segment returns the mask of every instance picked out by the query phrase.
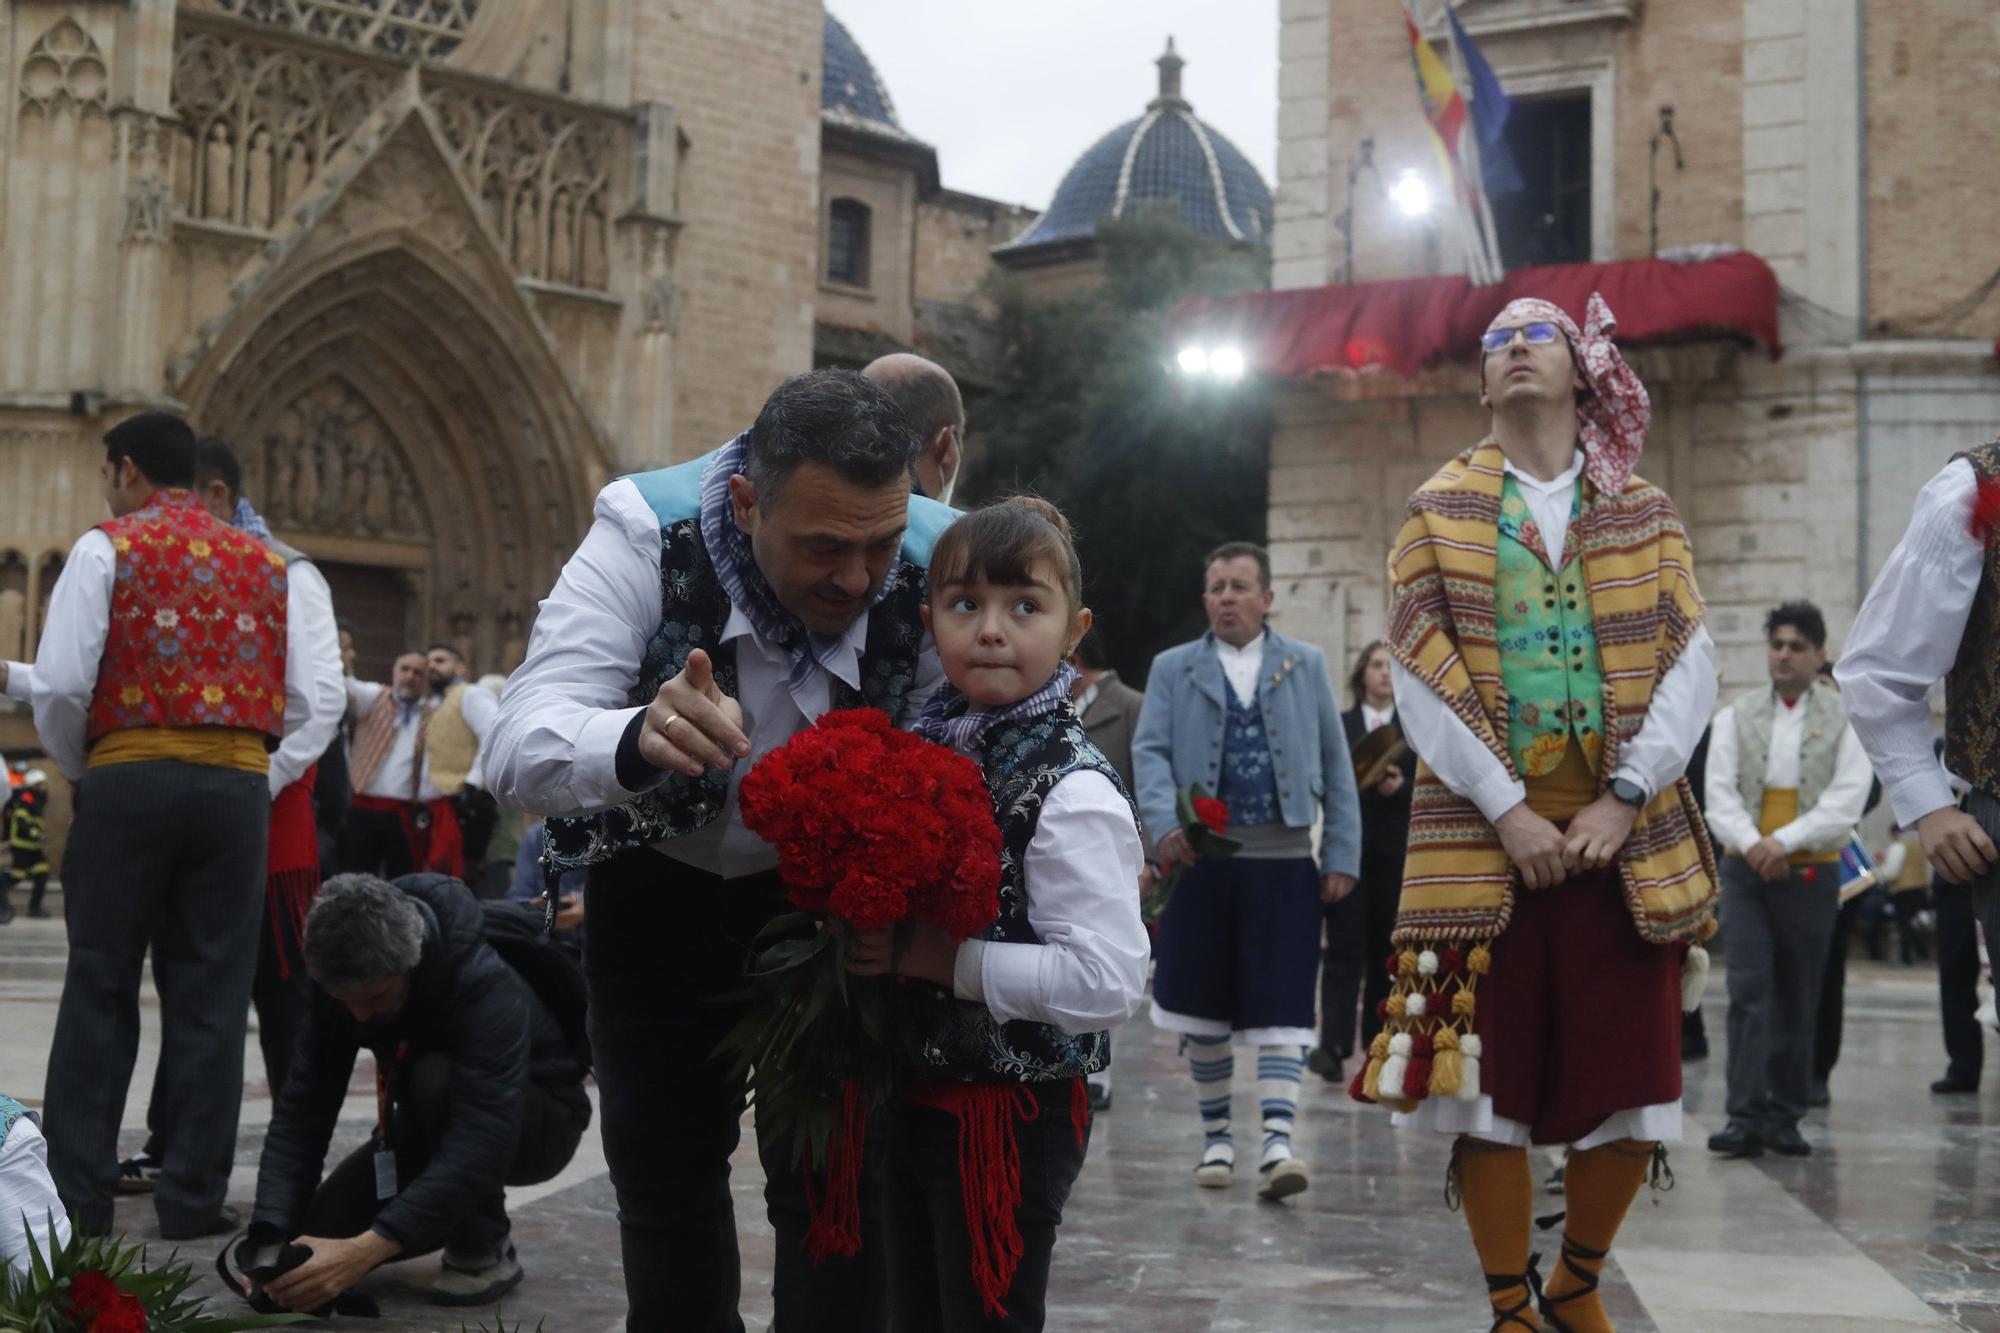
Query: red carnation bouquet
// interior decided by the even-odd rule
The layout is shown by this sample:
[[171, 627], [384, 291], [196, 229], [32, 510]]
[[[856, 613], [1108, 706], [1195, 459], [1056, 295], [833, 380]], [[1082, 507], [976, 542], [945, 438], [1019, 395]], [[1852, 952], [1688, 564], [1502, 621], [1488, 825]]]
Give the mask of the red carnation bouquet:
[[[1230, 813], [1226, 803], [1210, 795], [1200, 783], [1176, 794], [1176, 814], [1189, 848], [1198, 859], [1218, 859], [1232, 856], [1241, 850], [1242, 842], [1227, 835]], [[1157, 922], [1165, 912], [1186, 865], [1177, 861], [1160, 879], [1142, 903], [1142, 915], [1147, 922]]]
[[798, 910], [773, 920], [760, 936], [748, 970], [749, 1011], [723, 1044], [749, 1077], [761, 1130], [789, 1136], [800, 1158], [828, 1168], [835, 1234], [816, 1230], [808, 1239], [817, 1254], [847, 1252], [843, 1175], [859, 1166], [860, 1137], [868, 1110], [887, 1103], [904, 1062], [892, 1013], [895, 977], [850, 977], [847, 966], [857, 934], [895, 927], [900, 935], [922, 921], [961, 941], [981, 933], [997, 919], [1001, 840], [980, 766], [948, 748], [898, 730], [879, 709], [833, 711], [760, 761], [740, 783], [739, 802], [745, 826], [775, 846], [789, 901]]

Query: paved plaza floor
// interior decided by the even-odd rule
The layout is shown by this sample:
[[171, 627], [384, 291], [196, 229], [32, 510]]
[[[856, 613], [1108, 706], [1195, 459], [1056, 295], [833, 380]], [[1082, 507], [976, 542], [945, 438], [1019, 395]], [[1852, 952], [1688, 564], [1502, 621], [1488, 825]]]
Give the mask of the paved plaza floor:
[[[1979, 1096], [1932, 1097], [1926, 1085], [1942, 1071], [1933, 971], [1856, 964], [1850, 974], [1845, 1052], [1832, 1081], [1833, 1104], [1805, 1125], [1817, 1151], [1807, 1160], [1714, 1161], [1700, 1145], [1722, 1116], [1722, 1056], [1688, 1066], [1688, 1140], [1673, 1151], [1674, 1190], [1636, 1204], [1606, 1275], [1607, 1308], [1627, 1333], [1734, 1333], [1752, 1330], [2000, 1330], [2000, 1075]], [[1442, 1207], [1446, 1143], [1392, 1131], [1383, 1112], [1350, 1104], [1342, 1092], [1308, 1074], [1296, 1143], [1313, 1170], [1311, 1190], [1285, 1205], [1259, 1204], [1246, 1171], [1232, 1191], [1196, 1191], [1190, 1173], [1199, 1142], [1191, 1090], [1171, 1037], [1139, 1021], [1116, 1040], [1116, 1104], [1099, 1122], [1058, 1243], [1050, 1294], [1051, 1333], [1099, 1329], [1170, 1333], [1485, 1330], [1483, 1288], [1461, 1218]], [[527, 1282], [505, 1304], [508, 1324], [605, 1333], [622, 1325], [614, 1201], [594, 1125], [572, 1167], [547, 1185], [508, 1192]], [[60, 922], [19, 920], [0, 932], [0, 1090], [38, 1104], [65, 956]], [[771, 1235], [761, 1216], [761, 1169], [748, 1145], [734, 1163], [748, 1328], [762, 1330], [770, 1319]], [[435, 1258], [387, 1266], [369, 1280], [387, 1308], [381, 1330], [459, 1329], [459, 1317], [423, 1303]], [[247, 1210], [270, 1105], [253, 1037], [232, 1200]], [[139, 1066], [128, 1093], [124, 1149], [138, 1146], [159, 1020], [149, 989]], [[372, 1120], [372, 1072], [362, 1058], [335, 1150], [362, 1141]], [[135, 1237], [158, 1236], [147, 1198], [121, 1201], [118, 1222]], [[1254, 1124], [1254, 1088], [1238, 1074], [1238, 1123]], [[1722, 1032], [1721, 984], [1708, 997], [1709, 1030]], [[206, 1267], [216, 1246], [189, 1255]]]

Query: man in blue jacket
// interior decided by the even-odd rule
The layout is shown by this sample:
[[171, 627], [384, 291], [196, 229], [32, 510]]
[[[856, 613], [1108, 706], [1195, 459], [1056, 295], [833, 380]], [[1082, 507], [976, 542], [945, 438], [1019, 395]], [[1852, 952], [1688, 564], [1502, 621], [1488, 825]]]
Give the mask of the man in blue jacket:
[[[1194, 1174], [1200, 1187], [1228, 1188], [1235, 1159], [1230, 1117], [1232, 1039], [1256, 1046], [1263, 1139], [1259, 1162], [1259, 1197], [1276, 1200], [1305, 1190], [1309, 1176], [1290, 1144], [1304, 1052], [1315, 1041], [1314, 1004], [1322, 906], [1352, 892], [1359, 866], [1359, 814], [1351, 760], [1323, 652], [1269, 630], [1264, 623], [1273, 601], [1268, 553], [1252, 543], [1228, 543], [1205, 561], [1204, 603], [1211, 629], [1199, 639], [1159, 654], [1151, 669], [1133, 750], [1139, 808], [1161, 865], [1187, 867], [1162, 919], [1156, 953], [1153, 1022], [1181, 1035], [1197, 1091], [1205, 1140]], [[1197, 862], [1176, 817], [1176, 793], [1200, 783], [1230, 808], [1229, 834], [1244, 844], [1237, 857]], [[1314, 823], [1321, 823], [1319, 857], [1314, 856]]]

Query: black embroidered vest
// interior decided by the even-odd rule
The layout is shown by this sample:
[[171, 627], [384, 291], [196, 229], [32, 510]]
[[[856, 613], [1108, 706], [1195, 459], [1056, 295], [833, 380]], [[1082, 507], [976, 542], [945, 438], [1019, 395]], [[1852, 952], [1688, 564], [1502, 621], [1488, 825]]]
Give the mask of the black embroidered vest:
[[[729, 601], [714, 573], [695, 517], [662, 528], [662, 609], [660, 625], [646, 645], [628, 706], [650, 705], [662, 684], [681, 672], [692, 650], [705, 649], [714, 663], [717, 687], [728, 696], [738, 693], [734, 645], [720, 642], [731, 612]], [[587, 816], [547, 818], [543, 870], [551, 875], [601, 862], [622, 852], [695, 831], [713, 821], [726, 805], [728, 773], [709, 771], [698, 780], [676, 772], [624, 805]], [[925, 571], [903, 560], [894, 589], [870, 610], [868, 631], [860, 660], [861, 689], [857, 692], [835, 677], [830, 680], [832, 709], [872, 706], [896, 717], [914, 687], [923, 632], [919, 609], [925, 598]]]
[[[987, 736], [982, 764], [1002, 836], [1000, 913], [984, 939], [1013, 943], [1040, 943], [1028, 920], [1024, 862], [1046, 795], [1068, 774], [1087, 770], [1102, 773], [1130, 800], [1112, 766], [1086, 737], [1071, 702], [1066, 700], [1045, 715], [998, 724]], [[1108, 1032], [1072, 1034], [1048, 1024], [1026, 1021], [1001, 1022], [985, 1005], [955, 999], [936, 987], [914, 982], [910, 989], [912, 1018], [921, 1033], [920, 1077], [976, 1082], [1038, 1083], [1077, 1077], [1103, 1069], [1109, 1060]]]
[[[1946, 767], [1977, 789], [2000, 800], [2000, 535], [1987, 533], [1983, 570], [1954, 664], [1946, 678]], [[1955, 455], [1967, 459], [1981, 487], [2000, 485], [2000, 439]]]

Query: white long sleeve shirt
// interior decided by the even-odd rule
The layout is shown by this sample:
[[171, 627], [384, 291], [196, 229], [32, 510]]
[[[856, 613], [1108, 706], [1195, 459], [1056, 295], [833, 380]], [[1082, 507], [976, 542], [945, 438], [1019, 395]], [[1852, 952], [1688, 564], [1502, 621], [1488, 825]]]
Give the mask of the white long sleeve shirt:
[[1142, 1002], [1150, 950], [1135, 887], [1145, 857], [1130, 804], [1102, 774], [1086, 770], [1064, 777], [1047, 794], [1023, 862], [1028, 920], [1040, 944], [969, 940], [958, 947], [953, 990], [958, 998], [983, 1004], [1000, 1019], [1047, 1023], [1069, 1032], [1087, 1032], [1123, 1024]]
[[1858, 615], [1835, 671], [1848, 719], [1884, 786], [1899, 824], [1909, 827], [1927, 813], [1956, 803], [1942, 763], [1933, 750], [1929, 689], [1946, 676], [1955, 661], [1984, 568], [1984, 549], [1970, 531], [1978, 480], [1968, 460], [1951, 461], [1918, 495], [1907, 532], [1888, 557]]
[[[424, 714], [436, 701], [426, 698], [399, 710], [393, 739], [377, 771], [361, 790], [363, 795], [394, 800], [410, 801], [413, 765], [422, 764], [417, 776], [415, 800], [427, 802], [443, 797], [431, 778], [428, 756], [418, 753], [418, 739]], [[500, 702], [490, 691], [475, 684], [467, 684], [461, 696], [460, 712], [468, 728], [481, 740], [480, 753], [484, 754], [484, 742], [492, 733]], [[346, 698], [353, 703], [357, 717], [365, 716], [389, 685], [345, 679]], [[477, 757], [466, 781], [470, 785], [478, 767]]]
[[[1788, 855], [1801, 852], [1827, 852], [1839, 849], [1861, 817], [1873, 779], [1868, 757], [1851, 725], [1841, 735], [1834, 776], [1813, 806], [1771, 833]], [[1706, 769], [1705, 815], [1709, 829], [1726, 851], [1741, 855], [1760, 840], [1759, 813], [1748, 809], [1739, 790], [1740, 757], [1734, 705], [1722, 709], [1714, 718]], [[1768, 789], [1796, 789], [1800, 784], [1801, 747], [1804, 739], [1804, 708], [1780, 705], [1775, 706], [1763, 784]]]
[[[646, 644], [659, 627], [661, 612], [660, 523], [634, 484], [622, 478], [606, 487], [597, 498], [592, 526], [540, 608], [526, 660], [512, 676], [482, 761], [490, 791], [505, 805], [548, 816], [589, 813], [620, 805], [638, 794], [619, 785], [616, 761], [618, 744], [631, 720], [645, 708], [628, 704]], [[738, 696], [752, 753], [732, 769], [725, 812], [701, 831], [657, 845], [662, 852], [728, 879], [774, 866], [774, 851], [741, 825], [736, 785], [758, 758], [776, 748], [828, 710], [832, 691], [822, 672], [814, 672], [796, 694], [788, 687], [789, 660], [780, 648], [761, 640], [739, 608], [733, 608], [723, 639], [735, 642]], [[899, 721], [914, 719], [944, 679], [934, 649], [926, 639], [917, 665], [917, 680]], [[827, 666], [850, 686], [858, 685], [860, 653], [866, 640], [869, 612], [852, 625]]]
[[[108, 635], [110, 609], [116, 572], [116, 552], [108, 535], [94, 528], [75, 543], [50, 596], [48, 614], [32, 670], [9, 662], [9, 695], [16, 675], [28, 676], [37, 731], [52, 759], [71, 781], [81, 780], [87, 765], [87, 719]], [[315, 642], [291, 615], [292, 595], [287, 593], [287, 649], [283, 735], [288, 738], [313, 721], [316, 680]], [[333, 732], [329, 727], [313, 758], [323, 751]], [[337, 726], [339, 711], [336, 707], [332, 723]]]
[[33, 1121], [24, 1117], [13, 1124], [0, 1148], [0, 1267], [11, 1268], [21, 1279], [30, 1276], [30, 1254], [27, 1232], [32, 1230], [45, 1259], [52, 1250], [51, 1240], [66, 1246], [71, 1235], [67, 1214], [48, 1171], [46, 1140]]
[[310, 561], [296, 561], [287, 567], [287, 669], [295, 658], [310, 667], [306, 717], [296, 729], [290, 729], [270, 757], [269, 788], [273, 799], [317, 762], [334, 739], [347, 704], [331, 591], [322, 573]]
[[[1657, 684], [1647, 714], [1637, 733], [1622, 748], [1613, 778], [1627, 780], [1651, 797], [1681, 777], [1714, 707], [1718, 690], [1714, 644], [1705, 627], [1697, 627], [1677, 662]], [[1474, 802], [1491, 823], [1526, 799], [1526, 788], [1432, 689], [1398, 663], [1393, 668], [1397, 715], [1407, 740], [1447, 787]], [[1554, 480], [1543, 482], [1507, 463], [1506, 468], [1540, 529], [1551, 567], [1559, 566], [1584, 455], [1577, 450], [1570, 468]]]

